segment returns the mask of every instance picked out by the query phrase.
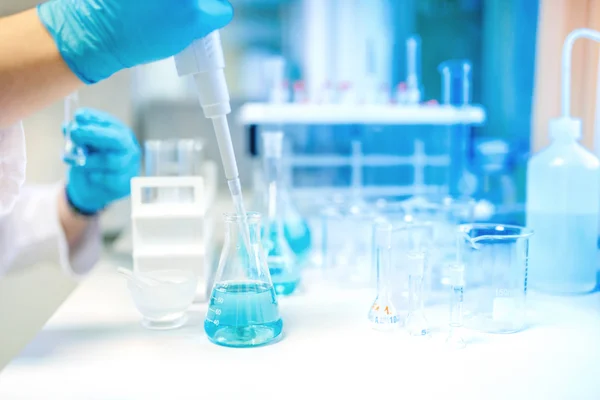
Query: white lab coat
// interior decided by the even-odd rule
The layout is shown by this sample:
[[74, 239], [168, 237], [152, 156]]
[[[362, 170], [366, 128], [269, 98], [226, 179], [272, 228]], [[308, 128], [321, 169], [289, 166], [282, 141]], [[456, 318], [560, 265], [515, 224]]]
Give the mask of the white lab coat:
[[85, 276], [99, 260], [101, 253], [101, 237], [98, 220], [93, 220], [81, 239], [76, 246], [69, 248], [67, 241], [58, 217], [58, 200], [60, 192], [64, 187], [64, 183], [55, 185], [44, 185], [24, 186], [12, 211], [8, 214], [0, 218], [0, 278], [12, 269], [29, 267], [41, 262], [51, 262], [59, 265], [64, 273], [77, 280]]

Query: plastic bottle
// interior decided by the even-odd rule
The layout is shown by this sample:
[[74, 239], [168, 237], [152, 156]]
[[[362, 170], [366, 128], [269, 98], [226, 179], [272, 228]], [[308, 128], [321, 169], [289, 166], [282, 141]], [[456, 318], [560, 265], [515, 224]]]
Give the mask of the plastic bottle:
[[598, 222], [600, 191], [600, 163], [597, 157], [579, 143], [582, 129], [580, 120], [563, 117], [552, 121], [550, 125], [550, 135], [553, 141], [548, 147], [532, 157], [528, 164], [527, 187], [527, 225], [536, 232], [531, 239], [529, 257], [529, 284], [533, 289], [556, 294], [577, 294], [591, 292], [596, 286]]

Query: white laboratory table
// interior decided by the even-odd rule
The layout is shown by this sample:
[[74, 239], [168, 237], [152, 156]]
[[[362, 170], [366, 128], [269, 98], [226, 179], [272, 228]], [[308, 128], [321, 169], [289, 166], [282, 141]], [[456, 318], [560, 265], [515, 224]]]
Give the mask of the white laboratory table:
[[206, 305], [194, 305], [188, 326], [174, 331], [148, 331], [141, 327], [123, 278], [114, 271], [116, 262], [106, 259], [93, 275], [78, 288], [26, 350], [0, 374], [0, 399], [86, 400], [279, 399], [484, 399], [571, 400], [600, 399], [600, 294], [568, 298], [548, 298], [530, 295], [531, 327], [524, 332], [510, 335], [468, 335], [468, 348], [452, 352], [444, 346], [445, 333], [435, 331], [430, 339], [414, 338], [400, 332], [384, 333], [371, 330], [366, 323], [366, 314], [372, 300], [371, 294], [359, 291], [330, 293], [316, 290], [281, 300], [280, 305], [285, 327], [285, 337], [274, 345], [251, 349], [228, 349], [211, 344], [204, 335], [202, 324]]

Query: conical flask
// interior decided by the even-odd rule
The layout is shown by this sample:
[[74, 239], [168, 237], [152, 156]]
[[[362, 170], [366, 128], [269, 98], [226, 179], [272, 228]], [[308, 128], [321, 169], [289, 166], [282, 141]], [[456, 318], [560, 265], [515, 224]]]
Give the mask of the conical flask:
[[277, 294], [284, 295], [291, 295], [296, 289], [300, 280], [300, 272], [296, 257], [286, 237], [284, 227], [284, 206], [282, 202], [281, 189], [282, 177], [281, 173], [283, 138], [283, 131], [270, 131], [263, 133], [263, 151], [266, 186], [266, 196], [267, 216], [264, 222], [264, 229], [263, 242], [267, 257], [268, 268]]
[[267, 344], [278, 338], [282, 334], [283, 324], [279, 312], [277, 298], [270, 276], [260, 237], [261, 218], [259, 213], [248, 213], [246, 219], [249, 235], [249, 249], [243, 238], [241, 230], [243, 223], [241, 216], [234, 214], [225, 215], [226, 231], [224, 243], [204, 325], [205, 331], [209, 339], [215, 344], [231, 347], [253, 347]]
[[307, 222], [303, 217], [297, 208], [290, 192], [290, 188], [292, 185], [292, 172], [289, 164], [285, 164], [283, 170], [283, 177], [282, 182], [279, 186], [279, 190], [281, 201], [283, 205], [284, 223], [284, 233], [290, 247], [295, 254], [298, 260], [298, 265], [303, 266], [308, 260], [312, 247], [312, 234], [309, 226]]

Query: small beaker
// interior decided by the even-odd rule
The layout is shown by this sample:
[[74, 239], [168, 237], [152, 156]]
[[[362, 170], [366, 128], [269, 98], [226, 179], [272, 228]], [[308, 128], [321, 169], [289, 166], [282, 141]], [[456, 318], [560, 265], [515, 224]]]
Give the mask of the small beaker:
[[523, 330], [526, 326], [526, 306], [529, 238], [534, 234], [532, 230], [517, 226], [486, 224], [468, 224], [459, 226], [457, 249], [457, 259], [465, 265], [464, 314], [464, 327], [488, 333], [511, 333]]
[[343, 204], [328, 208], [322, 213], [323, 245], [323, 271], [326, 278], [337, 286], [357, 288], [373, 288], [376, 283], [376, 271], [372, 262], [373, 240], [373, 226], [376, 216], [370, 209], [351, 205]]
[[[261, 218], [259, 213], [248, 213], [245, 219], [235, 213], [225, 215], [226, 230], [224, 243], [204, 325], [205, 331], [210, 341], [216, 344], [229, 347], [251, 347], [265, 345], [279, 338], [283, 329], [283, 323], [280, 316], [276, 293], [270, 275], [265, 252], [261, 243]], [[246, 233], [249, 237], [245, 238]]]
[[[144, 166], [145, 176], [152, 177], [179, 177], [202, 176], [203, 154], [203, 141], [195, 139], [167, 139], [165, 140], [147, 140], [144, 144]], [[145, 202], [176, 203], [186, 203], [191, 202], [193, 198], [193, 194], [189, 188], [156, 188], [150, 189], [145, 193]]]
[[155, 269], [151, 268], [143, 271], [135, 270], [126, 274], [128, 278], [128, 287], [132, 296], [134, 304], [143, 317], [142, 324], [145, 328], [158, 330], [175, 329], [184, 325], [187, 320], [187, 311], [195, 299], [198, 282], [198, 277], [193, 270], [178, 269], [175, 267], [171, 268], [166, 266]]

